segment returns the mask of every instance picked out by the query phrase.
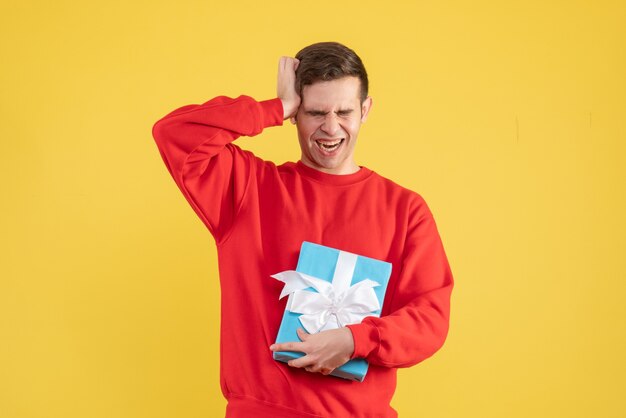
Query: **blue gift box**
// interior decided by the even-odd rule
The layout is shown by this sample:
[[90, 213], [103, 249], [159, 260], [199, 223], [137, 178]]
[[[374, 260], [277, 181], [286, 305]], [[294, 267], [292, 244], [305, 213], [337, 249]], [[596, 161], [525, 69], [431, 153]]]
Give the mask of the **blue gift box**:
[[[367, 314], [367, 316], [380, 316], [386, 289], [393, 265], [387, 262], [304, 241], [302, 244], [296, 271], [332, 284], [334, 278], [338, 273], [351, 275], [350, 287], [367, 279], [376, 282], [377, 286], [370, 288], [374, 292], [380, 308]], [[277, 336], [276, 343], [293, 342], [301, 341], [297, 335], [296, 330], [304, 327], [300, 320], [301, 314], [289, 311], [290, 303], [288, 303]], [[367, 361], [363, 359], [353, 359], [333, 371], [331, 375], [351, 380], [362, 381], [367, 373], [368, 365]], [[286, 362], [303, 356], [305, 353], [281, 351], [273, 353], [273, 358], [279, 361]], [[307, 287], [304, 291], [317, 292], [313, 287]], [[346, 268], [346, 259], [353, 260], [351, 265]]]

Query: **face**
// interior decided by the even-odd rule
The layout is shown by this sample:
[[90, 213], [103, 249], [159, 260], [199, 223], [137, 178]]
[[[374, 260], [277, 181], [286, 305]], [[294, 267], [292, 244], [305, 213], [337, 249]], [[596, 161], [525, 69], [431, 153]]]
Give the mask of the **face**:
[[297, 125], [298, 137], [302, 153], [301, 160], [305, 165], [330, 174], [350, 174], [356, 172], [359, 168], [356, 164], [353, 157], [357, 138], [361, 124], [365, 121], [371, 107], [372, 100], [369, 96], [362, 104], [360, 100], [360, 79], [351, 76], [329, 81], [318, 82], [304, 87], [302, 93], [302, 100], [294, 121]]

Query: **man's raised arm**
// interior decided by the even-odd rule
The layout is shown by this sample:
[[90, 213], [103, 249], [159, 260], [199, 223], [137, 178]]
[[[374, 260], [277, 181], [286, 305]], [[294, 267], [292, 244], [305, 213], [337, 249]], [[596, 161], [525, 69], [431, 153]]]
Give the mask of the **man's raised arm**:
[[254, 174], [256, 159], [250, 152], [243, 150], [231, 143], [240, 136], [256, 136], [268, 127], [282, 125], [284, 119], [296, 113], [300, 100], [294, 88], [296, 59], [284, 57], [279, 62], [277, 98], [259, 102], [245, 95], [234, 98], [219, 96], [200, 105], [187, 105], [173, 111], [156, 122], [152, 130], [156, 144], [168, 170], [183, 194], [194, 210], [214, 236], [218, 243], [227, 236], [244, 196], [247, 184]]

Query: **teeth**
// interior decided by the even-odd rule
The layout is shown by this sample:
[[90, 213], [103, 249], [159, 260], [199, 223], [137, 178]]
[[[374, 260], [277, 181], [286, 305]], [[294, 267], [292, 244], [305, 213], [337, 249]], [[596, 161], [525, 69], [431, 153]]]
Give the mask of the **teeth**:
[[343, 139], [340, 139], [334, 142], [324, 142], [316, 141], [316, 142], [320, 148], [327, 151], [331, 151], [337, 148], [341, 143]]

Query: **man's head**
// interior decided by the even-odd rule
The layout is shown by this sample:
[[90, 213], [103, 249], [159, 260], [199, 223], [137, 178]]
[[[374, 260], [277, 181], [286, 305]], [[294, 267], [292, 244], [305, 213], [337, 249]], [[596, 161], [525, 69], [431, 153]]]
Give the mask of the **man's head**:
[[361, 123], [365, 121], [371, 107], [372, 100], [368, 95], [368, 78], [361, 59], [350, 49], [338, 43], [332, 42], [324, 42], [311, 45], [301, 50], [296, 56], [299, 62], [296, 72], [295, 87], [301, 98], [301, 102], [296, 114], [291, 119], [297, 126], [299, 141], [302, 152], [301, 160], [306, 165], [321, 171], [333, 174], [349, 174], [360, 170], [354, 160], [354, 150]]
[[299, 60], [299, 64], [296, 73], [296, 89], [301, 96], [304, 87], [319, 81], [328, 81], [350, 76], [357, 77], [360, 81], [360, 99], [362, 103], [367, 98], [368, 92], [368, 77], [364, 66], [359, 56], [351, 49], [337, 42], [320, 42], [305, 47], [296, 54], [295, 58]]

